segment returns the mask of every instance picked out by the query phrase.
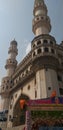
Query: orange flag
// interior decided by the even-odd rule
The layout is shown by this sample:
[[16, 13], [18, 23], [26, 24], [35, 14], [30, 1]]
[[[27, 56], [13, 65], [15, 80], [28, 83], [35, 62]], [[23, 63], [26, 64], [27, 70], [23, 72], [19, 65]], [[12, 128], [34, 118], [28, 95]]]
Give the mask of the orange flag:
[[26, 103], [27, 102], [23, 99], [20, 100], [20, 106], [22, 110], [23, 108]]

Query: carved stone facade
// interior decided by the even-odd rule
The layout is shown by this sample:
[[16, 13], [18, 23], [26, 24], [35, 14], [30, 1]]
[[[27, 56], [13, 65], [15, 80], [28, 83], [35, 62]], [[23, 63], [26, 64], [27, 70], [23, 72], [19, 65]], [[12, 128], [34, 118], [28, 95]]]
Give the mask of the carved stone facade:
[[[48, 16], [47, 15], [47, 8], [43, 0], [35, 0], [34, 9], [33, 30], [34, 34], [36, 35], [34, 39], [32, 40], [31, 45], [31, 50], [27, 56], [17, 65], [16, 56], [18, 53], [17, 47], [17, 43], [15, 40], [11, 42], [10, 47], [8, 52], [9, 54], [9, 58], [6, 62], [5, 68], [7, 69], [7, 76], [2, 79], [1, 88], [1, 93], [0, 91], [1, 96], [4, 101], [3, 105], [3, 109], [7, 109], [8, 110], [8, 114], [7, 127], [11, 127], [13, 126], [13, 122], [18, 115], [19, 117], [18, 111], [18, 107], [16, 107], [17, 103], [18, 103], [19, 108], [19, 101], [22, 97], [23, 99], [22, 95], [24, 95], [25, 100], [27, 96], [29, 100], [30, 99], [39, 99], [46, 98], [50, 97], [52, 92], [55, 91], [56, 91], [56, 96], [63, 96], [63, 41], [61, 44], [57, 44], [57, 43], [54, 37], [49, 34], [49, 33], [51, 29], [50, 20]], [[15, 114], [14, 112], [15, 110]], [[20, 126], [20, 123], [19, 124]]]

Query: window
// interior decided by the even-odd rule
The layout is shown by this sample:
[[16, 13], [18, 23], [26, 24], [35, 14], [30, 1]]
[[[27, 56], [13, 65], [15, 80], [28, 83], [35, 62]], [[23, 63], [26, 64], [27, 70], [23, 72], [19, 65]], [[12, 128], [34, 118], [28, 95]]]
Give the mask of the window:
[[63, 89], [61, 88], [59, 88], [60, 94], [61, 95], [63, 95]]
[[10, 109], [12, 109], [12, 103], [10, 106]]
[[47, 47], [45, 47], [44, 50], [44, 52], [48, 52], [49, 51]]
[[63, 62], [61, 64], [63, 67]]
[[41, 41], [39, 41], [38, 40], [37, 45], [40, 45], [41, 43]]
[[33, 44], [33, 49], [35, 46], [35, 44]]
[[62, 77], [59, 75], [57, 76], [58, 80], [58, 81], [62, 81]]
[[7, 80], [7, 83], [9, 83], [9, 80]]
[[33, 58], [35, 55], [35, 51], [33, 54]]
[[51, 41], [50, 40], [50, 44], [53, 45], [53, 42]]
[[9, 115], [9, 119], [11, 119], [11, 115]]
[[4, 86], [2, 89], [4, 90]]
[[11, 79], [10, 83], [12, 84], [13, 82]]
[[39, 20], [39, 18], [37, 16], [37, 20]]
[[12, 86], [9, 87], [12, 88]]
[[36, 77], [35, 79], [35, 85], [36, 83]]
[[40, 54], [41, 53], [41, 49], [38, 49], [37, 53]]
[[37, 91], [35, 89], [35, 98], [37, 98]]
[[28, 85], [28, 90], [30, 90], [30, 85]]
[[51, 51], [54, 55], [54, 49], [51, 49]]
[[46, 44], [49, 42], [46, 40], [44, 40], [43, 43]]
[[22, 73], [22, 77], [24, 77], [24, 73]]
[[28, 70], [26, 70], [26, 74], [28, 74]]
[[45, 17], [41, 17], [42, 21], [44, 18]]
[[9, 116], [9, 121], [11, 121], [11, 117], [12, 118], [10, 114]]
[[48, 87], [48, 90], [51, 90], [51, 87]]

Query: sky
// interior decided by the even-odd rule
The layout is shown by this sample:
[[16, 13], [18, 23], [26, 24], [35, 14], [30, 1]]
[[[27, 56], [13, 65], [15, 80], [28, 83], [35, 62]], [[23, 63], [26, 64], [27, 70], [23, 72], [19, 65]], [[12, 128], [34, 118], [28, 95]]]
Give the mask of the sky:
[[[3, 76], [4, 77], [6, 75], [6, 71], [4, 67], [6, 62], [6, 60], [8, 57], [8, 49], [10, 45], [10, 43], [14, 38], [18, 43], [18, 55], [17, 57], [18, 63], [25, 57], [28, 52], [30, 48], [30, 44], [34, 37], [35, 37], [32, 31], [32, 26], [33, 12], [34, 0], [0, 0], [0, 82]], [[48, 10], [48, 14], [50, 17], [51, 21], [52, 29], [50, 34], [54, 36], [55, 37], [58, 44], [60, 44], [63, 39], [63, 0], [45, 0], [45, 2], [47, 6]]]

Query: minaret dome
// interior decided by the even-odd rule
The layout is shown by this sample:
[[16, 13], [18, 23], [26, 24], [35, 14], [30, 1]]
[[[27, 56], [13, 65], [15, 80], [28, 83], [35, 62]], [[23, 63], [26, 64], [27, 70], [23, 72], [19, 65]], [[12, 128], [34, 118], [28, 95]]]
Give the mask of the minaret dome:
[[34, 4], [34, 8], [33, 13], [34, 17], [33, 21], [32, 26], [33, 33], [37, 36], [43, 34], [50, 34], [48, 33], [52, 30], [51, 29], [50, 19], [47, 14], [48, 13], [47, 8], [44, 2], [44, 0], [35, 0]]

